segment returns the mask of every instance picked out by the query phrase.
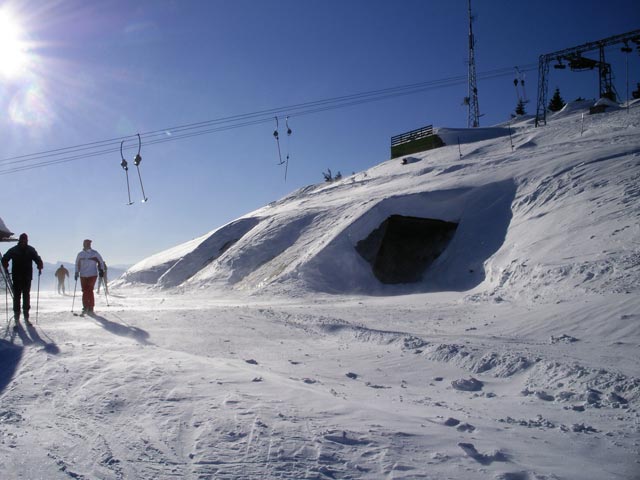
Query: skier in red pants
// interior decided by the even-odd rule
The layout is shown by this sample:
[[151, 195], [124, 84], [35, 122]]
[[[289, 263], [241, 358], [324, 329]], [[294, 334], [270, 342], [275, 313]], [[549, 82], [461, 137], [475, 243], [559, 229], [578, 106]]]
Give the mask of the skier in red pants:
[[83, 242], [83, 250], [78, 253], [75, 264], [75, 281], [80, 277], [82, 292], [83, 313], [93, 313], [95, 304], [94, 293], [94, 289], [98, 276], [103, 277], [104, 275], [105, 264], [100, 254], [91, 248], [92, 240], [86, 238]]

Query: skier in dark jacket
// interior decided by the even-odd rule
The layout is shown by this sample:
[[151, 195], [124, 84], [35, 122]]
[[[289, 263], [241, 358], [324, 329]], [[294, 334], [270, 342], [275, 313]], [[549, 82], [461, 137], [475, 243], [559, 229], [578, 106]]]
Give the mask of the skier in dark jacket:
[[69, 271], [62, 264], [54, 274], [58, 281], [58, 293], [64, 295], [66, 294], [65, 289], [65, 281], [69, 276]]
[[22, 309], [25, 321], [29, 324], [30, 296], [30, 292], [33, 273], [32, 261], [38, 267], [38, 274], [41, 275], [43, 267], [43, 263], [41, 258], [33, 247], [28, 244], [28, 237], [26, 233], [22, 233], [19, 237], [19, 241], [17, 245], [8, 250], [2, 258], [2, 266], [8, 274], [9, 261], [12, 261], [13, 306], [16, 325], [20, 317], [20, 305], [22, 297]]

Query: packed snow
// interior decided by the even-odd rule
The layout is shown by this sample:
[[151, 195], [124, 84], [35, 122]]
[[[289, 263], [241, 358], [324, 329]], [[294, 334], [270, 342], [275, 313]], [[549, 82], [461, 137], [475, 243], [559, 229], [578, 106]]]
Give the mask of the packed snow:
[[[78, 317], [80, 297], [40, 291], [36, 327], [14, 329], [7, 323], [0, 344], [0, 477], [10, 479], [405, 479], [591, 480], [640, 478], [640, 356], [640, 103], [590, 116], [588, 102], [580, 102], [548, 117], [548, 125], [536, 128], [526, 116], [487, 129], [437, 129], [447, 146], [390, 160], [341, 180], [308, 186], [199, 237], [139, 262], [98, 294], [95, 316]], [[355, 246], [392, 214], [458, 222], [452, 241], [416, 284], [381, 284]]]

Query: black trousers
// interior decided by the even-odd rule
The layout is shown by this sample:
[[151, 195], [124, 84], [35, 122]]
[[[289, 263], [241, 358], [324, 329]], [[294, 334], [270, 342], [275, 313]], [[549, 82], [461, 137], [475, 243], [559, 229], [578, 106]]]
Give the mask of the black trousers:
[[17, 317], [20, 313], [21, 299], [22, 301], [22, 310], [26, 318], [29, 314], [30, 306], [30, 299], [31, 279], [23, 279], [13, 277], [13, 284], [14, 293], [13, 298], [13, 307], [14, 313]]

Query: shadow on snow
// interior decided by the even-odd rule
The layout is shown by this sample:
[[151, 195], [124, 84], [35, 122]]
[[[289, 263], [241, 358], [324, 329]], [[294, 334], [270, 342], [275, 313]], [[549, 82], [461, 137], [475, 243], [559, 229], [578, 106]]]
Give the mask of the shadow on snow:
[[114, 334], [119, 336], [132, 338], [141, 344], [148, 345], [152, 344], [148, 341], [149, 333], [139, 328], [121, 323], [111, 321], [97, 314], [92, 314], [91, 318], [95, 319], [104, 329]]

